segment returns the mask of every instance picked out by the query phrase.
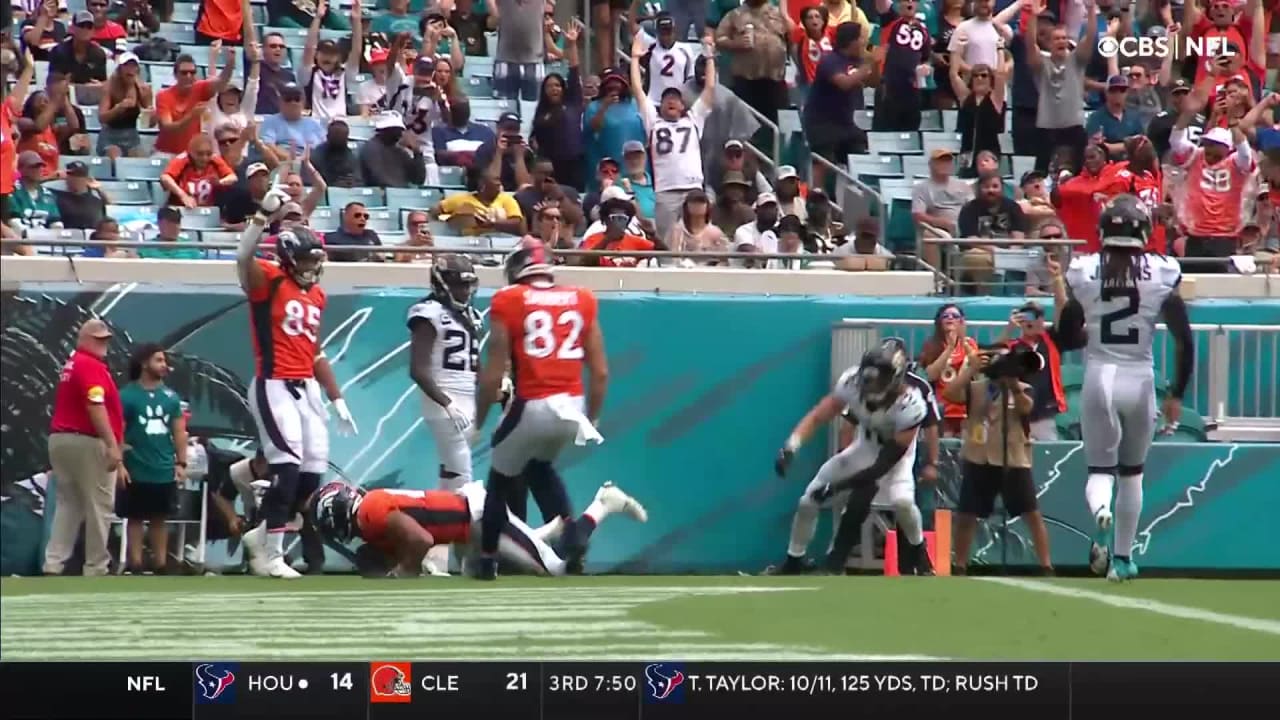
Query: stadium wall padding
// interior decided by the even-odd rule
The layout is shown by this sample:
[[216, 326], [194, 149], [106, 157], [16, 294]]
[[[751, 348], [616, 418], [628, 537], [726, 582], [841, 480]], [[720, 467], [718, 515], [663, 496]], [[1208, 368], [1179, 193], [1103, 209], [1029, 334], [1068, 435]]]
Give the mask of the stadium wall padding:
[[[602, 428], [606, 443], [590, 449], [570, 449], [560, 461], [576, 507], [584, 506], [602, 481], [613, 480], [642, 500], [651, 510], [647, 526], [613, 518], [596, 534], [589, 565], [590, 570], [650, 573], [757, 571], [782, 556], [794, 503], [827, 451], [824, 438], [813, 439], [784, 481], [773, 476], [773, 455], [796, 421], [829, 387], [831, 326], [842, 318], [932, 319], [938, 299], [826, 298], [621, 293], [601, 295], [600, 310], [612, 371]], [[242, 298], [228, 289], [133, 285], [94, 290], [61, 284], [24, 288], [3, 297], [3, 516], [0, 528], [6, 574], [37, 571], [46, 492], [44, 444], [53, 385], [81, 320], [97, 312], [118, 330], [110, 361], [121, 373], [131, 344], [163, 341], [174, 350], [172, 385], [191, 403], [193, 430], [249, 450], [253, 431], [241, 391], [252, 370], [247, 311]], [[1280, 505], [1280, 445], [1158, 444], [1147, 464], [1146, 498], [1136, 559], [1142, 566], [1168, 568], [1280, 569], [1269, 518]], [[406, 310], [424, 291], [408, 289], [345, 291], [330, 287], [324, 327], [325, 347], [361, 429], [354, 439], [333, 435], [331, 462], [344, 476], [367, 487], [427, 488], [436, 485], [435, 448], [420, 422], [418, 391], [407, 375]], [[1078, 443], [1051, 443], [1038, 447], [1036, 475], [1058, 565], [1080, 565], [1086, 560], [1090, 524], [1083, 498], [1085, 467]], [[1193, 323], [1280, 324], [1280, 301], [1195, 301]], [[1024, 527], [997, 521], [984, 525], [976, 546], [982, 562], [1034, 563]], [[1002, 320], [1017, 303], [1011, 299], [961, 299], [971, 320]], [[938, 502], [949, 505], [957, 495], [958, 481], [950, 449]], [[476, 478], [487, 475], [488, 449], [476, 452]], [[1263, 378], [1257, 392], [1276, 393], [1276, 378]], [[826, 518], [812, 551], [825, 550]], [[1234, 379], [1254, 383], [1253, 372]], [[477, 302], [487, 308], [488, 291]]]

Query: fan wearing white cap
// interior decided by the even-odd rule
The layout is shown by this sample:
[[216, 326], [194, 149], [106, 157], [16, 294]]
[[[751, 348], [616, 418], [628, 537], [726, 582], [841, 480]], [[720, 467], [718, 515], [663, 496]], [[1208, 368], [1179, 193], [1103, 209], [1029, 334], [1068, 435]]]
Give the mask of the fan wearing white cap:
[[405, 124], [398, 112], [388, 111], [374, 116], [375, 136], [361, 146], [358, 156], [362, 175], [366, 184], [372, 186], [401, 188], [421, 185], [427, 182], [426, 161], [417, 138], [406, 134]]
[[145, 156], [147, 152], [142, 148], [138, 120], [143, 110], [155, 108], [153, 91], [141, 77], [141, 64], [138, 57], [130, 52], [124, 52], [117, 60], [117, 65], [101, 95], [99, 106], [99, 117], [101, 125], [95, 154], [116, 158], [120, 156]]
[[[1185, 257], [1227, 258], [1237, 253], [1238, 239], [1250, 211], [1244, 200], [1248, 186], [1253, 182], [1256, 168], [1250, 143], [1235, 121], [1231, 122], [1229, 128], [1215, 127], [1204, 132], [1197, 147], [1191, 143], [1187, 127], [1192, 113], [1184, 112], [1178, 119], [1170, 138], [1174, 162], [1186, 170], [1185, 201], [1180, 207], [1180, 220], [1187, 230]], [[1220, 265], [1194, 267], [1199, 272], [1226, 272], [1226, 262]]]
[[[683, 200], [688, 191], [703, 188], [705, 184], [701, 146], [701, 141], [706, 119], [714, 105], [716, 78], [715, 64], [709, 60], [706, 64], [706, 81], [702, 92], [691, 108], [686, 108], [682, 91], [677, 85], [662, 90], [659, 109], [646, 102], [638, 103], [648, 139], [653, 168], [653, 182], [655, 194], [655, 221], [658, 237], [665, 237], [678, 220]], [[638, 35], [633, 41], [630, 72], [632, 87], [642, 88], [641, 57], [645, 52], [644, 39]], [[704, 39], [703, 53], [708, 59], [714, 56], [714, 47], [709, 39]]]

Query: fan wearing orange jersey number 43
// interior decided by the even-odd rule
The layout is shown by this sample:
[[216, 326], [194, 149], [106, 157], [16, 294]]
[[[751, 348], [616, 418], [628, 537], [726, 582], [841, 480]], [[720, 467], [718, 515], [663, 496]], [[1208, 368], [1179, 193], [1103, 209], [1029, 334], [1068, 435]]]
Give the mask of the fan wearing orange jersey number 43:
[[285, 562], [283, 544], [287, 524], [319, 486], [328, 465], [329, 439], [327, 425], [328, 415], [321, 396], [322, 383], [344, 432], [355, 433], [355, 424], [330, 367], [319, 348], [322, 314], [326, 304], [325, 292], [318, 285], [325, 255], [321, 240], [304, 225], [293, 225], [277, 235], [274, 262], [255, 257], [264, 228], [282, 213], [289, 198], [282, 189], [270, 189], [239, 240], [236, 259], [239, 282], [248, 299], [255, 361], [255, 375], [249, 386], [249, 405], [259, 432], [261, 448], [270, 466], [272, 482], [262, 502], [263, 523], [243, 535], [251, 573], [277, 578], [295, 578], [300, 575]]

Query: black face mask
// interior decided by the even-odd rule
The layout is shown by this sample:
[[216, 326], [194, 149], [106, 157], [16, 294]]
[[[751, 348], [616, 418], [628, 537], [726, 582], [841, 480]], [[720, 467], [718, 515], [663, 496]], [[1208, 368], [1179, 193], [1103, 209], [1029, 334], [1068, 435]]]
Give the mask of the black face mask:
[[776, 207], [770, 206], [766, 206], [756, 210], [757, 224], [762, 231], [772, 227], [777, 223], [778, 215], [778, 211]]

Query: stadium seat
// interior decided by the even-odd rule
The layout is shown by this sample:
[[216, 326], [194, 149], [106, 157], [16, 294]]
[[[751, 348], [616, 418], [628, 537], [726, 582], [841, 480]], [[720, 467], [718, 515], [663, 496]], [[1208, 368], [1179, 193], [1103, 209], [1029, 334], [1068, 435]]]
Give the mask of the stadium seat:
[[193, 59], [198, 68], [207, 70], [209, 66], [209, 46], [198, 45], [193, 42], [190, 44], [184, 44], [180, 45], [180, 53], [190, 55]]
[[101, 125], [98, 113], [98, 108], [95, 106], [86, 106], [79, 108], [84, 117], [84, 129], [91, 131], [101, 131]]
[[339, 227], [339, 219], [336, 213], [330, 207], [322, 207], [316, 209], [308, 218], [310, 226], [314, 229], [320, 232], [329, 232], [335, 230]]
[[[955, 132], [958, 120], [958, 110], [945, 109], [940, 111], [941, 113], [943, 126], [940, 130], [951, 133]], [[922, 127], [922, 131], [926, 129]]]
[[83, 252], [83, 246], [50, 245], [45, 243], [60, 241], [82, 241], [88, 238], [85, 231], [76, 229], [31, 229], [26, 231], [27, 239], [33, 241], [33, 246], [38, 254], [45, 255], [77, 255]]
[[901, 177], [903, 169], [902, 157], [894, 155], [861, 155], [856, 154], [848, 156], [848, 168], [850, 173], [856, 176], [883, 177]]
[[469, 97], [493, 97], [494, 90], [492, 78], [471, 76], [462, 80], [465, 94]]
[[929, 166], [930, 162], [929, 158], [924, 155], [906, 155], [901, 157], [903, 166], [902, 171], [903, 176], [909, 179], [923, 178], [929, 176], [930, 172]]
[[151, 63], [146, 66], [150, 75], [150, 82], [155, 90], [162, 89], [176, 85], [176, 78], [174, 68], [170, 65], [163, 65]]
[[368, 140], [372, 138], [375, 132], [374, 127], [370, 124], [358, 124], [348, 123], [349, 133], [349, 139], [353, 141], [360, 142]]
[[196, 42], [196, 38], [193, 25], [185, 23], [169, 22], [161, 22], [159, 35], [169, 41], [180, 45], [193, 44]]
[[934, 133], [921, 133], [921, 138], [925, 156], [929, 154], [935, 149], [945, 148], [957, 153], [960, 151], [961, 139], [957, 133], [950, 132]]
[[938, 110], [923, 110], [921, 116], [920, 131], [925, 132], [939, 132], [944, 130], [943, 124], [942, 111]]
[[120, 158], [116, 160], [116, 177], [120, 179], [144, 181], [158, 180], [169, 162], [169, 158], [148, 157], [146, 158]]
[[440, 166], [439, 171], [441, 186], [450, 188], [465, 187], [465, 173], [464, 168], [451, 166]]
[[170, 19], [171, 23], [180, 23], [195, 24], [198, 8], [197, 4], [191, 3], [175, 3], [173, 6], [173, 12]]
[[854, 115], [854, 121], [856, 126], [866, 131], [871, 129], [874, 112], [874, 110], [857, 110]]
[[386, 206], [389, 210], [400, 211], [416, 209], [427, 210], [433, 208], [443, 197], [443, 193], [440, 189], [426, 187], [422, 188], [386, 188]]
[[59, 168], [64, 170], [70, 162], [82, 162], [89, 166], [90, 177], [99, 180], [112, 180], [115, 176], [113, 166], [109, 158], [97, 156], [92, 157], [61, 155], [59, 159]]
[[400, 211], [376, 210], [370, 212], [367, 227], [372, 230], [380, 234], [397, 234], [401, 231]]
[[351, 202], [359, 202], [370, 208], [386, 208], [386, 202], [383, 189], [378, 187], [357, 187], [355, 188], [330, 188], [327, 193], [329, 206], [339, 212]]
[[123, 180], [119, 181], [100, 181], [100, 188], [109, 198], [113, 204], [122, 205], [150, 205], [153, 201], [153, 194], [149, 183], [144, 181], [134, 181]]
[[492, 79], [493, 73], [494, 59], [491, 57], [473, 56], [466, 58], [463, 70], [463, 76], [470, 78], [487, 78]]
[[869, 147], [875, 152], [882, 154], [918, 154], [922, 152], [922, 146], [919, 132], [869, 132], [868, 137]]
[[1010, 160], [1011, 164], [1011, 173], [1016, 182], [1020, 183], [1023, 174], [1034, 169], [1036, 161], [1035, 156], [1025, 156], [1013, 155]]
[[132, 219], [145, 219], [151, 223], [155, 223], [158, 210], [158, 205], [137, 206], [112, 204], [106, 206], [106, 216], [117, 220], [126, 221]]
[[181, 226], [186, 229], [202, 230], [209, 229], [217, 229], [221, 228], [219, 208], [215, 207], [198, 207], [196, 208], [181, 208], [182, 216]]
[[438, 234], [433, 234], [435, 247], [443, 249], [455, 250], [458, 249], [487, 249], [492, 246], [491, 239], [487, 237], [476, 237]]
[[208, 244], [225, 244], [236, 245], [239, 241], [239, 232], [219, 230], [204, 230], [199, 232], [199, 238], [200, 242]]

